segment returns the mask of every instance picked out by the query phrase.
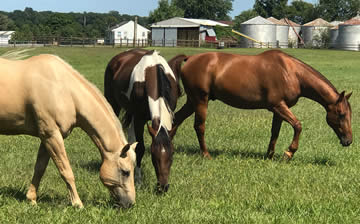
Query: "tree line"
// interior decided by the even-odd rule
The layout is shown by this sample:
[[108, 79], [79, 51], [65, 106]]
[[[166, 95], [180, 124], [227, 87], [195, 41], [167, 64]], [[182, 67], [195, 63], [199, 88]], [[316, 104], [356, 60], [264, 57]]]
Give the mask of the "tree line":
[[[317, 4], [313, 4], [300, 0], [294, 0], [290, 2], [287, 0], [256, 0], [252, 9], [244, 11], [232, 19], [229, 15], [233, 8], [233, 0], [159, 0], [157, 8], [150, 12], [148, 16], [138, 16], [138, 23], [148, 28], [153, 23], [175, 17], [179, 17], [233, 21], [235, 30], [239, 28], [241, 23], [258, 15], [262, 16], [266, 18], [272, 16], [279, 19], [286, 17], [301, 25], [320, 17], [328, 21], [343, 20], [349, 19], [357, 15], [360, 11], [360, 0], [319, 0]], [[35, 38], [43, 36], [82, 37], [95, 38], [104, 37], [109, 28], [124, 21], [134, 20], [135, 15], [121, 14], [117, 11], [111, 11], [107, 13], [81, 12], [62, 13], [49, 11], [38, 12], [28, 7], [22, 11], [16, 10], [12, 12], [6, 12], [0, 11], [0, 30], [12, 30], [16, 31], [13, 38], [19, 40], [31, 40]]]

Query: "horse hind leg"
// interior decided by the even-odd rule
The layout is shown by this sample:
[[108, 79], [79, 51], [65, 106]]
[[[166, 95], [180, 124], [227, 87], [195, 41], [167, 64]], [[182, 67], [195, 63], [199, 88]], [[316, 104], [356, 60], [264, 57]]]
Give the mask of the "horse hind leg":
[[30, 200], [31, 203], [35, 205], [36, 203], [37, 196], [37, 192], [40, 182], [47, 167], [50, 157], [50, 156], [46, 150], [45, 146], [41, 142], [39, 149], [35, 166], [34, 171], [34, 173], [30, 186], [26, 195], [27, 199]]
[[291, 160], [298, 148], [300, 134], [302, 130], [301, 124], [300, 122], [290, 110], [284, 101], [277, 106], [273, 108], [274, 113], [278, 114], [281, 118], [289, 123], [293, 128], [294, 132], [293, 139], [287, 151], [284, 152], [283, 159], [286, 160]]
[[283, 120], [282, 119], [278, 114], [274, 113], [273, 116], [271, 132], [271, 136], [269, 144], [267, 153], [266, 158], [271, 159], [273, 158], [275, 151], [275, 147], [279, 134], [281, 126]]
[[205, 141], [205, 124], [207, 113], [208, 102], [208, 98], [206, 96], [205, 99], [200, 100], [196, 105], [195, 111], [195, 115], [194, 128], [196, 132], [199, 144], [202, 151], [203, 156], [206, 158], [211, 159], [211, 157], [207, 149], [207, 147]]

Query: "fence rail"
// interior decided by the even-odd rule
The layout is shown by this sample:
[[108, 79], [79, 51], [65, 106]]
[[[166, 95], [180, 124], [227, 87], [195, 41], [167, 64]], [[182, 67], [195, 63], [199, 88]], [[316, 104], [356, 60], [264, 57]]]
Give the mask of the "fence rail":
[[[66, 46], [71, 47], [75, 46], [90, 47], [106, 46], [111, 47], [124, 47], [128, 48], [135, 47], [146, 47], [150, 46], [167, 47], [195, 47], [218, 48], [236, 48], [240, 47], [245, 48], [276, 48], [299, 47], [319, 48], [316, 44], [312, 44], [300, 45], [282, 42], [269, 42], [260, 44], [252, 42], [220, 41], [208, 42], [196, 40], [158, 40], [138, 39], [135, 43], [130, 39], [126, 39], [104, 40], [104, 38], [69, 37], [49, 36], [40, 36], [30, 40], [12, 40], [8, 43], [0, 42], [0, 47], [30, 47], [53, 46]], [[323, 44], [323, 48], [327, 48], [360, 51], [360, 42], [357, 44], [337, 44], [332, 42]]]

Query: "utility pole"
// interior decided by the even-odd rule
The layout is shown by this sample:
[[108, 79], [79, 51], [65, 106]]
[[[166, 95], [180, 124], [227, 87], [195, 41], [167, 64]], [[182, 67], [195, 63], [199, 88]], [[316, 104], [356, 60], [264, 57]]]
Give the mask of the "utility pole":
[[133, 47], [136, 47], [137, 35], [137, 28], [138, 18], [136, 15], [134, 25], [134, 36], [133, 43]]

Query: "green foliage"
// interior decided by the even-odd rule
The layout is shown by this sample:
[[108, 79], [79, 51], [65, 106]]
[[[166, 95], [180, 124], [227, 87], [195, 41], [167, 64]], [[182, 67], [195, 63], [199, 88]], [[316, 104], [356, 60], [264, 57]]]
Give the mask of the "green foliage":
[[184, 11], [184, 16], [187, 18], [212, 19], [213, 20], [230, 20], [229, 13], [232, 9], [232, 4], [234, 0], [173, 0], [174, 4], [179, 8], [183, 9]]
[[288, 6], [287, 11], [287, 18], [299, 24], [304, 24], [318, 18], [314, 5], [310, 3], [305, 2], [301, 0], [295, 0], [297, 1], [292, 1], [290, 6]]
[[316, 7], [317, 12], [319, 17], [320, 17], [328, 21], [335, 21], [333, 20], [343, 21], [351, 18], [357, 15], [357, 14], [360, 9], [360, 1], [358, 0], [320, 0], [318, 5]]
[[[169, 192], [162, 196], [154, 193], [156, 177], [152, 164], [149, 149], [151, 139], [145, 130], [145, 141], [146, 151], [143, 160], [144, 181], [142, 186], [137, 186], [135, 206], [127, 211], [114, 208], [108, 192], [99, 179], [100, 154], [88, 136], [81, 129], [75, 129], [65, 141], [67, 151], [76, 179], [77, 190], [86, 208], [80, 210], [70, 207], [67, 188], [51, 160], [42, 181], [38, 194], [38, 206], [31, 206], [26, 200], [25, 194], [30, 183], [40, 140], [27, 136], [0, 136], [0, 152], [2, 161], [0, 165], [0, 223], [147, 223], [341, 223], [359, 223], [360, 179], [360, 143], [359, 139], [360, 125], [360, 110], [358, 100], [360, 96], [360, 52], [298, 49], [285, 49], [284, 51], [302, 60], [324, 74], [339, 90], [354, 91], [350, 101], [352, 107], [354, 142], [349, 148], [342, 148], [335, 134], [326, 123], [325, 110], [317, 103], [303, 98], [291, 109], [302, 123], [303, 130], [301, 134], [299, 149], [290, 163], [282, 162], [281, 157], [284, 150], [288, 147], [293, 136], [293, 130], [287, 123], [283, 123], [277, 145], [274, 161], [263, 160], [270, 137], [272, 114], [265, 110], [242, 110], [230, 107], [218, 101], [209, 102], [206, 127], [206, 142], [213, 159], [207, 160], [202, 158], [193, 125], [194, 119], [193, 115], [180, 126], [173, 141], [175, 149], [174, 162], [171, 171]], [[103, 76], [107, 63], [112, 57], [126, 49], [112, 48], [51, 48], [37, 48], [29, 53], [36, 55], [43, 53], [56, 54], [63, 58], [99, 88], [103, 90]], [[194, 48], [158, 48], [167, 60], [178, 54], [190, 55], [215, 50]], [[257, 54], [265, 49], [223, 49], [228, 53]], [[186, 95], [179, 99], [177, 111], [185, 103]], [[13, 48], [0, 48], [0, 54], [8, 50]]]
[[286, 14], [286, 12], [287, 4], [288, 0], [255, 0], [254, 9], [259, 15], [265, 18], [271, 17], [280, 18], [284, 18]]
[[237, 16], [235, 16], [234, 21], [234, 29], [236, 30], [240, 30], [240, 24], [248, 20], [257, 16], [258, 16], [258, 14], [254, 9], [251, 9], [243, 11]]
[[[16, 10], [12, 12], [0, 12], [0, 27], [4, 30], [15, 30], [16, 34], [13, 38], [17, 40], [31, 40], [34, 38], [40, 38], [44, 36], [57, 36], [59, 35], [65, 37], [75, 36], [80, 37], [104, 37], [107, 29], [121, 22], [125, 21], [134, 20], [135, 16], [125, 14], [121, 15], [116, 11], [111, 11], [108, 13], [86, 13], [88, 12], [80, 13], [62, 13], [47, 11], [38, 12], [33, 10], [32, 8], [25, 8], [25, 11]], [[138, 23], [144, 26], [148, 25], [147, 17], [138, 17]]]
[[176, 6], [173, 2], [173, 0], [170, 4], [168, 0], [159, 0], [158, 4], [159, 4], [158, 8], [153, 11], [150, 12], [148, 20], [150, 24], [157, 22], [169, 19], [175, 17], [184, 17], [184, 10], [181, 9]]

